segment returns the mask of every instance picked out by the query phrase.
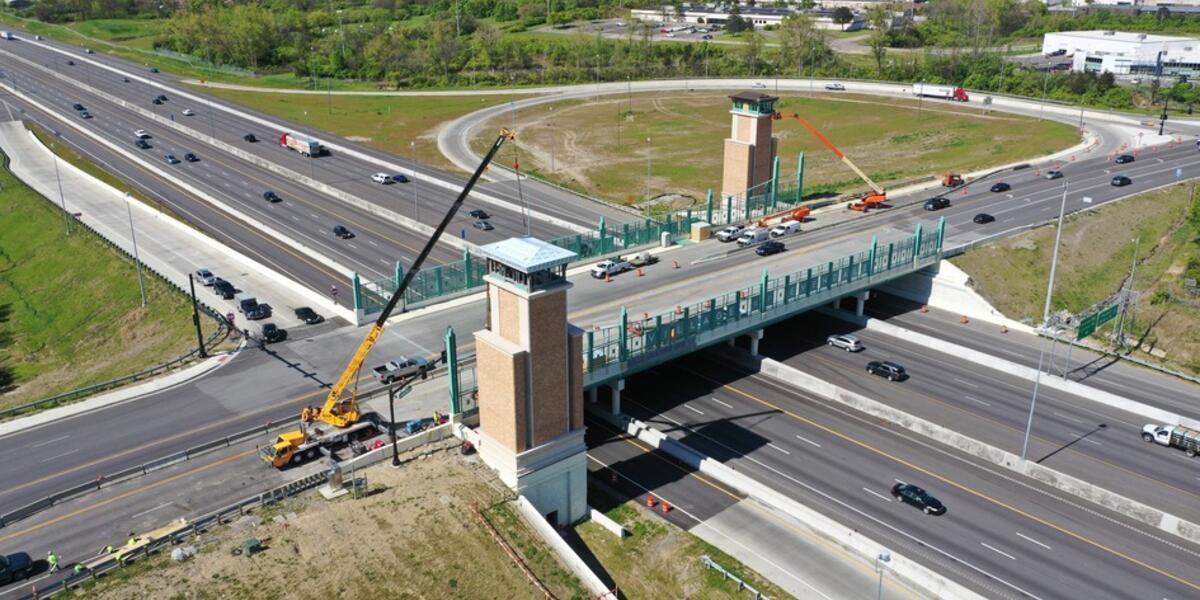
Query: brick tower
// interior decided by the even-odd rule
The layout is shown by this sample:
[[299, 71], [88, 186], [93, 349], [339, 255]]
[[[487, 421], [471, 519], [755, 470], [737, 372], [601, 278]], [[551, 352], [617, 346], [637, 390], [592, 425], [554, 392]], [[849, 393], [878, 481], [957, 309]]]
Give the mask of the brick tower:
[[535, 238], [525, 236], [485, 245], [479, 250], [487, 260], [487, 307], [486, 328], [475, 332], [479, 414], [480, 457], [499, 474], [502, 481], [529, 500], [550, 521], [564, 526], [586, 517], [586, 448], [584, 437], [582, 392], [582, 331], [567, 323], [567, 293], [566, 266], [576, 254]]
[[772, 136], [772, 117], [777, 97], [757, 92], [744, 91], [730, 97], [732, 104], [731, 113], [732, 117], [731, 136], [725, 140], [722, 194], [725, 198], [742, 195], [747, 190], [770, 180], [777, 147], [777, 138]]

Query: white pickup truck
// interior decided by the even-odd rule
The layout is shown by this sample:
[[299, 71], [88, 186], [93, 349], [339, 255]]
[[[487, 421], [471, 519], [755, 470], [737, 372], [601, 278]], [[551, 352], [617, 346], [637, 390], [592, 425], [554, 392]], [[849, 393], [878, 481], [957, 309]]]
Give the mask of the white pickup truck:
[[659, 258], [648, 252], [642, 252], [629, 259], [622, 258], [620, 256], [604, 260], [592, 267], [591, 273], [592, 277], [598, 279], [602, 279], [608, 276], [613, 276], [634, 269], [650, 265], [658, 262]]
[[1179, 426], [1173, 426], [1149, 424], [1143, 427], [1142, 437], [1145, 442], [1152, 442], [1166, 446], [1183, 450], [1190, 457], [1194, 457], [1200, 454], [1200, 431]]
[[385, 384], [389, 384], [408, 376], [424, 373], [428, 367], [428, 361], [422, 357], [411, 357], [401, 356], [396, 359], [389, 361], [382, 365], [373, 369], [379, 382]]

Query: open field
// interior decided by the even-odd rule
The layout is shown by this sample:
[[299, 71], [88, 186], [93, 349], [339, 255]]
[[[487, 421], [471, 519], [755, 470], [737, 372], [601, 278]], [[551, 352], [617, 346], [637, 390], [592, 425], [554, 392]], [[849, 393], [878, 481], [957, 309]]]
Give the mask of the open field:
[[0, 228], [0, 408], [18, 405], [64, 391], [122, 376], [183, 354], [195, 344], [190, 305], [186, 297], [152, 275], [146, 275], [148, 306], [142, 309], [134, 264], [96, 235], [73, 224], [71, 235], [66, 237], [62, 213], [6, 170], [0, 170], [0, 222], [7, 224]]
[[[684, 194], [702, 201], [708, 188], [720, 192], [723, 142], [729, 134], [729, 101], [726, 94], [704, 92], [679, 95], [640, 94], [564, 102], [503, 115], [479, 131], [490, 131], [500, 126], [517, 127], [522, 167], [570, 187], [615, 202], [636, 203], [651, 195]], [[964, 171], [1035, 157], [1076, 143], [1079, 134], [1070, 126], [1000, 113], [987, 114], [939, 100], [912, 101], [837, 94], [803, 95], [784, 93], [776, 108], [782, 113], [799, 112], [882, 186], [938, 175], [946, 170]], [[794, 182], [798, 153], [806, 153], [806, 193], [865, 190], [866, 186], [795, 119], [776, 120], [774, 130], [779, 142], [781, 177]], [[482, 136], [472, 142], [481, 149], [486, 143]]]
[[308, 124], [354, 141], [360, 141], [407, 159], [414, 155], [414, 150], [409, 143], [415, 143], [415, 156], [418, 162], [443, 169], [457, 170], [437, 149], [436, 135], [442, 123], [479, 109], [508, 102], [523, 96], [378, 97], [374, 96], [330, 96], [265, 93], [192, 86], [231, 101], [296, 122]]
[[[511, 493], [476, 456], [461, 458], [453, 441], [415, 450], [400, 468], [381, 465], [357, 473], [369, 479], [369, 494], [357, 499], [345, 496], [330, 503], [311, 492], [255, 515], [263, 523], [252, 528], [233, 525], [208, 533], [195, 542], [201, 552], [186, 563], [175, 563], [162, 555], [122, 570], [77, 594], [81, 598], [135, 600], [164, 598], [198, 600], [300, 599], [459, 598], [507, 600], [545, 598], [476, 518], [471, 507], [475, 506], [534, 574], [557, 598], [585, 600], [590, 595], [521, 519], [512, 503]], [[706, 553], [759, 584], [762, 578], [690, 535], [628, 505], [612, 511], [631, 526], [635, 535], [622, 541], [591, 523], [576, 528], [631, 598], [707, 598], [737, 600], [746, 596], [727, 582], [699, 567], [698, 556]], [[252, 536], [265, 541], [266, 550], [253, 556], [233, 556], [230, 551]], [[775, 588], [766, 587], [772, 598], [787, 598]], [[273, 522], [276, 515], [283, 515], [285, 523]]]
[[[1063, 232], [1052, 309], [1076, 314], [1119, 293], [1131, 270], [1136, 240], [1140, 235], [1135, 283], [1136, 301], [1126, 321], [1126, 333], [1142, 343], [1146, 358], [1200, 374], [1200, 288], [1188, 288], [1186, 281], [1200, 279], [1200, 205], [1192, 196], [1193, 184], [1181, 184], [1144, 194], [1068, 218]], [[1056, 228], [1045, 227], [971, 251], [951, 261], [971, 275], [973, 287], [1007, 316], [1032, 324], [1040, 322]], [[1110, 343], [1116, 321], [1096, 333], [1096, 340]], [[1196, 216], [1192, 222], [1188, 222], [1189, 206]]]

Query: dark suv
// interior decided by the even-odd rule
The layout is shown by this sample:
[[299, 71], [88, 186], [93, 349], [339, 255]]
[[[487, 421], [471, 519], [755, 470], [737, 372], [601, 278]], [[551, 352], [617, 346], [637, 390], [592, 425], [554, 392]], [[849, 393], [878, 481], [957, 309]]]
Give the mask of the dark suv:
[[282, 199], [274, 192], [270, 190], [263, 192], [263, 198], [269, 202], [274, 203], [281, 202]]
[[33, 563], [30, 556], [27, 553], [21, 552], [5, 555], [0, 555], [0, 582], [5, 584], [28, 578], [33, 570]]
[[931, 211], [939, 210], [950, 206], [950, 199], [943, 197], [934, 197], [926, 200], [923, 206], [924, 210]]
[[315, 324], [323, 322], [325, 318], [308, 307], [299, 307], [294, 310], [295, 316], [306, 324]]
[[935, 515], [940, 515], [946, 513], [946, 507], [936, 498], [929, 494], [923, 489], [911, 484], [903, 483], [897, 483], [892, 488], [892, 496], [899, 502], [911, 504], [916, 507], [922, 509], [926, 514]]
[[234, 298], [236, 294], [236, 289], [232, 284], [225, 280], [220, 278], [215, 278], [213, 285], [214, 292], [220, 295], [224, 299], [228, 300]]
[[1135, 161], [1135, 156], [1128, 154], [1124, 154], [1117, 156], [1114, 162], [1117, 164], [1124, 164], [1131, 163]]
[[273, 323], [267, 323], [262, 326], [261, 332], [263, 340], [267, 343], [274, 343], [283, 341], [287, 339], [287, 330], [278, 327]]
[[898, 364], [888, 361], [870, 361], [866, 367], [866, 371], [872, 374], [885, 377], [890, 381], [902, 381], [908, 377], [904, 368]]
[[345, 239], [350, 239], [356, 236], [347, 228], [341, 225], [336, 225], [332, 230], [334, 235], [340, 238]]

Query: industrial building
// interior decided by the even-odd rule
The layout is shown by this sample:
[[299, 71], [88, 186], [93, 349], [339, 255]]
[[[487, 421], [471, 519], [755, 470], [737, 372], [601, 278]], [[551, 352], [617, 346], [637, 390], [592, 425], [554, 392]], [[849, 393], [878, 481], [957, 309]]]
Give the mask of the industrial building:
[[[730, 19], [730, 13], [725, 5], [683, 4], [682, 16], [678, 15], [674, 7], [667, 5], [652, 9], [631, 9], [631, 17], [642, 21], [665, 24], [708, 25], [722, 26]], [[758, 29], [781, 24], [784, 18], [790, 14], [803, 12], [785, 7], [740, 6], [738, 11], [741, 17]], [[855, 13], [851, 21], [843, 25], [833, 22], [832, 10], [813, 10], [806, 12], [813, 21], [815, 28], [831, 30], [854, 31], [862, 29], [866, 23], [861, 14]]]
[[1200, 75], [1200, 39], [1152, 34], [1096, 30], [1048, 33], [1044, 35], [1042, 52], [1046, 55], [1060, 55], [1072, 57], [1072, 71], [1095, 72], [1108, 72], [1117, 75], [1156, 75], [1161, 63], [1161, 75], [1171, 77], [1192, 77]]

